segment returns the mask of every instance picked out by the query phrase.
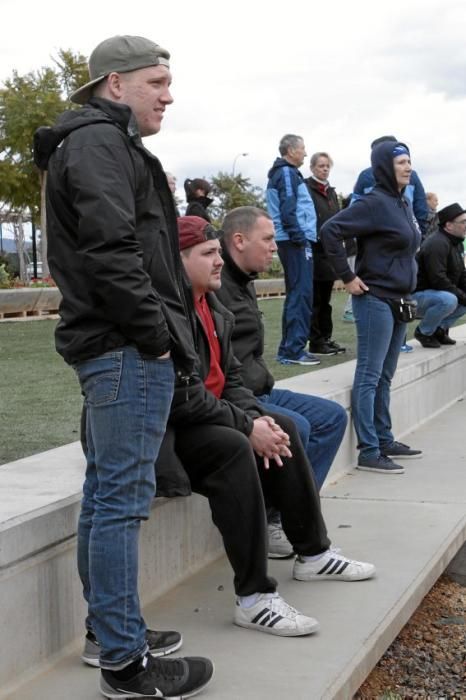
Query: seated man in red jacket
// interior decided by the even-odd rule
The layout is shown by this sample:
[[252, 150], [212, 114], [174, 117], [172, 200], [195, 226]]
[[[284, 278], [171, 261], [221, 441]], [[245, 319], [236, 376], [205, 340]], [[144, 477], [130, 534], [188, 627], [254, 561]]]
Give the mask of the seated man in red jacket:
[[331, 549], [321, 510], [319, 496], [302, 444], [293, 421], [287, 417], [267, 412], [242, 383], [239, 364], [232, 354], [231, 339], [234, 317], [211, 293], [220, 287], [223, 262], [216, 230], [201, 217], [187, 216], [178, 219], [182, 260], [191, 285], [192, 320], [199, 362], [190, 376], [178, 372], [170, 419], [175, 434], [174, 449], [190, 479], [192, 489], [209, 498], [213, 520], [222, 534], [227, 555], [234, 571], [234, 585], [237, 598], [234, 620], [237, 625], [283, 636], [305, 635], [314, 632], [319, 625], [314, 619], [300, 613], [286, 603], [276, 591], [276, 582], [267, 574], [267, 530], [264, 497], [280, 512], [284, 530], [297, 556], [293, 568], [293, 578], [305, 581], [324, 579], [347, 581], [364, 580], [375, 574], [374, 565], [350, 560]]

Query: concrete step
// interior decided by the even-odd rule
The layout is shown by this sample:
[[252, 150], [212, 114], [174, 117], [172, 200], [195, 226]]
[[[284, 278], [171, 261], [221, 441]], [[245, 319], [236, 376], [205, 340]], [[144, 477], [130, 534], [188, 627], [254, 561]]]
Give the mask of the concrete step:
[[[154, 627], [179, 629], [184, 636], [183, 654], [205, 654], [215, 661], [217, 675], [200, 697], [218, 700], [268, 700], [272, 698], [302, 700], [349, 700], [466, 539], [466, 461], [464, 445], [465, 402], [460, 400], [407, 437], [407, 441], [424, 451], [423, 459], [405, 460], [406, 474], [390, 476], [353, 471], [325, 489], [323, 507], [332, 540], [348, 555], [373, 562], [377, 565], [377, 577], [371, 581], [354, 583], [330, 582], [304, 583], [291, 580], [292, 561], [271, 561], [271, 572], [278, 579], [281, 593], [290, 603], [319, 619], [322, 631], [308, 638], [284, 639], [237, 628], [231, 623], [234, 599], [229, 565], [224, 558], [217, 560], [145, 608], [146, 621]], [[98, 700], [98, 672], [83, 665], [79, 659], [81, 640], [71, 653], [34, 680], [0, 697], [17, 700]]]

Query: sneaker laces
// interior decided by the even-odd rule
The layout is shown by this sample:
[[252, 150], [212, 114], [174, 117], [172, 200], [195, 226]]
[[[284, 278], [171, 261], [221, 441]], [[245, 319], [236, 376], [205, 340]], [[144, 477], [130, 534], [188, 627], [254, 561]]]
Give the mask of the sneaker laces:
[[185, 675], [185, 665], [182, 659], [178, 658], [172, 659], [160, 659], [152, 657], [150, 654], [147, 654], [142, 661], [143, 668], [150, 671], [154, 671], [166, 681], [173, 681], [178, 680]]
[[268, 525], [268, 532], [269, 538], [279, 540], [277, 539], [282, 539], [283, 531], [283, 529], [280, 521], [275, 521], [277, 522], [269, 522]]
[[283, 617], [288, 618], [295, 619], [299, 612], [295, 608], [291, 606], [282, 598], [278, 592], [271, 594], [267, 594], [266, 597], [270, 603], [270, 610], [269, 617], [275, 614], [279, 614]]

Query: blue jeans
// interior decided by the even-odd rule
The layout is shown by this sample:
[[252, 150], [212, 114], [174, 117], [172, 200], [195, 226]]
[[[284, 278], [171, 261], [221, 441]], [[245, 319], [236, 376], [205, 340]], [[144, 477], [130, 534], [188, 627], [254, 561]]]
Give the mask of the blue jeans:
[[305, 350], [308, 339], [311, 322], [313, 299], [313, 264], [311, 247], [299, 247], [288, 241], [281, 241], [277, 243], [279, 257], [284, 270], [286, 295], [282, 315], [282, 338], [278, 350], [278, 356], [289, 359], [298, 359]]
[[346, 410], [339, 403], [318, 397], [286, 390], [273, 389], [270, 394], [257, 397], [263, 407], [292, 418], [297, 428], [307, 456], [313, 471], [319, 491], [322, 486], [343, 438], [347, 422]]
[[417, 314], [422, 320], [419, 325], [419, 329], [422, 334], [431, 335], [440, 327], [445, 330], [449, 329], [462, 316], [466, 313], [466, 307], [459, 304], [456, 295], [446, 291], [430, 289], [416, 292], [412, 295], [418, 305], [417, 310]]
[[390, 413], [390, 393], [391, 381], [395, 372], [401, 347], [404, 341], [406, 330], [406, 323], [395, 322], [389, 305], [371, 294], [365, 294], [360, 296], [353, 295], [353, 310], [357, 331], [357, 362], [352, 392], [352, 415], [358, 439], [358, 448], [362, 457], [379, 457], [381, 446], [387, 446], [394, 441]]
[[138, 568], [138, 543], [141, 520], [148, 519], [155, 492], [155, 462], [165, 430], [173, 394], [174, 372], [171, 358], [144, 360], [135, 348], [127, 346], [81, 363], [75, 366], [85, 400], [86, 409], [87, 465], [78, 530], [78, 568], [88, 609], [87, 628], [93, 630], [101, 646], [101, 667], [115, 670], [122, 668], [146, 651], [145, 624], [141, 616], [137, 586]]

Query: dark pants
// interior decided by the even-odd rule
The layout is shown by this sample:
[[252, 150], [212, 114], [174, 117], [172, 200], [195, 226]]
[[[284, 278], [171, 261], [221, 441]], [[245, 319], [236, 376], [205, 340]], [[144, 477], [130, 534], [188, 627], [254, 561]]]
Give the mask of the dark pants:
[[268, 471], [264, 469], [262, 460], [256, 457], [248, 439], [243, 433], [228, 427], [206, 424], [177, 428], [175, 448], [191, 480], [193, 490], [207, 497], [211, 508], [213, 521], [221, 533], [227, 555], [234, 571], [234, 586], [237, 595], [244, 596], [259, 592], [270, 592], [276, 589], [276, 581], [267, 575], [267, 526], [264, 499], [281, 513], [283, 529], [297, 554], [314, 555], [327, 550], [330, 544], [321, 511], [319, 494], [299, 436], [292, 420], [274, 413], [274, 418], [290, 436], [293, 458], [283, 459], [284, 466], [279, 468], [273, 460]]
[[326, 340], [331, 338], [333, 330], [331, 298], [334, 283], [333, 280], [320, 280], [314, 279], [313, 286], [313, 301], [312, 318], [309, 341], [311, 352], [313, 346], [318, 346]]
[[279, 241], [277, 245], [278, 249], [278, 255], [284, 270], [285, 285], [286, 295], [282, 315], [282, 336], [278, 351], [278, 356], [289, 359], [298, 359], [304, 351], [308, 340], [312, 308], [312, 287], [313, 267], [312, 252], [310, 247], [299, 247], [288, 241]]

